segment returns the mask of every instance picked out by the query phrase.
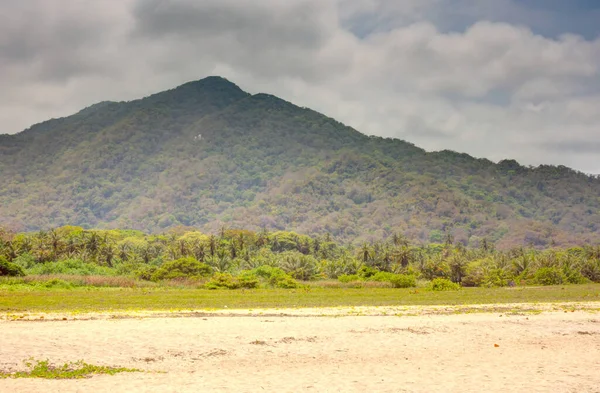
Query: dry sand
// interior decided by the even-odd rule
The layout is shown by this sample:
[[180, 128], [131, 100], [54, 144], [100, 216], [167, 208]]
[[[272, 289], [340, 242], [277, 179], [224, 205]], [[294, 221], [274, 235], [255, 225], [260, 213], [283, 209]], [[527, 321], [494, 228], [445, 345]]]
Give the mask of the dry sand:
[[[29, 315], [22, 319], [6, 318], [0, 322], [0, 369], [11, 370], [22, 368], [21, 361], [32, 356], [58, 363], [82, 359], [88, 363], [139, 368], [148, 372], [97, 376], [81, 380], [0, 379], [0, 392], [300, 392], [480, 392], [484, 391], [559, 392], [600, 392], [600, 316], [598, 303], [571, 306], [502, 306], [477, 309], [478, 313], [452, 314], [457, 309], [445, 307], [320, 309], [244, 311], [210, 313], [192, 312], [186, 313], [100, 314], [72, 316], [68, 315]], [[544, 310], [541, 314], [532, 309]]]

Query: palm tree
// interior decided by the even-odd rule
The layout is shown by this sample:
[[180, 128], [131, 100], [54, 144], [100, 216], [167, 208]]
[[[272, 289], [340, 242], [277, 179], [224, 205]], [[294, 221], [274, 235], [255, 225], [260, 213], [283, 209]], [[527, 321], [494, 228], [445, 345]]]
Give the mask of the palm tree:
[[154, 258], [155, 250], [153, 246], [149, 244], [146, 245], [139, 248], [138, 249], [138, 253], [145, 264], [147, 264]]
[[89, 236], [86, 242], [86, 249], [90, 254], [93, 258], [95, 258], [99, 250], [101, 245], [101, 241], [100, 237], [96, 232], [92, 231]]
[[362, 246], [360, 250], [360, 253], [362, 261], [364, 264], [368, 264], [369, 260], [370, 261], [372, 254], [371, 249], [367, 243], [365, 241]]
[[237, 256], [237, 249], [234, 241], [231, 241], [230, 246], [230, 254], [232, 259], [235, 259]]
[[113, 267], [112, 261], [116, 255], [116, 251], [112, 244], [104, 244], [101, 248], [99, 252], [102, 256], [104, 259], [108, 267]]
[[219, 249], [217, 254], [208, 259], [208, 263], [215, 271], [220, 272], [226, 272], [231, 266], [231, 258], [226, 254], [225, 250]]
[[189, 255], [189, 245], [187, 241], [183, 239], [180, 239], [178, 242], [179, 248], [179, 252], [181, 256], [181, 257], [185, 257]]
[[52, 249], [52, 255], [53, 259], [57, 260], [60, 252], [61, 252], [62, 246], [62, 239], [61, 239], [59, 234], [53, 229], [49, 232], [49, 238]]
[[122, 243], [118, 245], [117, 250], [117, 255], [120, 260], [124, 262], [128, 261], [130, 257], [130, 248], [128, 244], [126, 243]]
[[217, 249], [217, 240], [215, 236], [213, 235], [212, 234], [209, 238], [209, 248], [210, 256], [213, 257], [214, 257]]
[[410, 244], [407, 238], [402, 234], [395, 232], [392, 236], [392, 243], [397, 247], [403, 246], [401, 247], [407, 246]]
[[257, 237], [256, 240], [256, 246], [260, 248], [268, 244], [269, 240], [269, 234], [266, 228], [264, 226], [263, 229], [259, 232]]
[[192, 252], [194, 256], [198, 261], [203, 262], [205, 258], [205, 246], [202, 242], [198, 241], [196, 241], [191, 245]]

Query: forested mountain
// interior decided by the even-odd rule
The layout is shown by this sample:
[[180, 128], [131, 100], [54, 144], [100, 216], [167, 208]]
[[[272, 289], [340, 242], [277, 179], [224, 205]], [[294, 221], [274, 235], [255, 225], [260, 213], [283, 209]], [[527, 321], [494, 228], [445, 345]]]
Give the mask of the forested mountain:
[[523, 167], [511, 159], [495, 163], [450, 151], [429, 153], [402, 140], [366, 136], [326, 116], [266, 94], [249, 95], [224, 78], [211, 77], [133, 102], [101, 102], [69, 117], [46, 121], [15, 135], [0, 135], [0, 225], [16, 230], [37, 230], [69, 224], [86, 227], [127, 228], [158, 232], [180, 224], [212, 232], [221, 227], [296, 231], [308, 234], [329, 234], [341, 241], [380, 239], [399, 231], [414, 241], [443, 242], [450, 235], [456, 242], [477, 245], [484, 237], [502, 247], [531, 244], [538, 247], [596, 242], [600, 239], [600, 179], [559, 166]]

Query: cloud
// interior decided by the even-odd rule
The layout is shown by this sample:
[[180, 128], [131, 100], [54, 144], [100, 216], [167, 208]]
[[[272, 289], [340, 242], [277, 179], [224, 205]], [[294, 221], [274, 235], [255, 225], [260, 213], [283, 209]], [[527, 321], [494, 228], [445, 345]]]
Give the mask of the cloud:
[[584, 140], [575, 140], [573, 141], [551, 142], [543, 142], [539, 145], [544, 149], [561, 153], [567, 152], [572, 153], [591, 154], [596, 155], [600, 154], [600, 142]]
[[[412, 0], [393, 2], [378, 0], [201, 0], [111, 0], [89, 3], [60, 0], [33, 0], [29, 2], [7, 2], [0, 20], [0, 89], [0, 132], [14, 133], [37, 121], [69, 114], [97, 101], [132, 99], [210, 75], [223, 75], [251, 93], [268, 92], [327, 114], [366, 133], [406, 139], [429, 150], [450, 149], [496, 160], [514, 158], [525, 164], [551, 163], [568, 165], [584, 171], [597, 171], [597, 150], [576, 148], [584, 140], [588, 147], [600, 144], [600, 77], [600, 40], [588, 30], [580, 31], [557, 22], [558, 3], [542, 8], [537, 1], [485, 0], [474, 4], [469, 0]], [[559, 9], [577, 17], [587, 27], [583, 10]]]

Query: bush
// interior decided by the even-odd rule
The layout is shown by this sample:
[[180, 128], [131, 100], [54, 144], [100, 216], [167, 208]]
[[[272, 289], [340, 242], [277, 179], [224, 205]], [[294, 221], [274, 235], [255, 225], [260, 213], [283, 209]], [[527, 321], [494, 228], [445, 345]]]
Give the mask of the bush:
[[18, 265], [22, 267], [24, 269], [29, 269], [36, 265], [36, 259], [31, 254], [27, 253], [23, 253], [13, 260], [13, 263]]
[[253, 272], [249, 271], [242, 271], [237, 278], [239, 281], [241, 289], [242, 288], [252, 289], [253, 288], [257, 288], [259, 284], [259, 282], [258, 278]]
[[343, 283], [348, 283], [352, 282], [361, 281], [361, 277], [359, 275], [353, 274], [355, 275], [342, 275], [338, 277], [338, 280]]
[[27, 270], [27, 273], [33, 275], [58, 275], [62, 274], [67, 275], [83, 275], [81, 276], [98, 275], [108, 276], [116, 274], [113, 269], [91, 263], [87, 263], [79, 259], [68, 259], [55, 262], [48, 262], [36, 265], [30, 269]]
[[496, 268], [497, 269], [492, 269], [484, 275], [484, 280], [483, 284], [487, 287], [504, 287], [508, 285], [510, 280], [512, 279], [511, 275], [507, 273], [504, 269]]
[[251, 271], [253, 274], [266, 280], [268, 284], [274, 287], [281, 288], [297, 288], [299, 285], [297, 281], [293, 279], [290, 275], [286, 274], [282, 269], [266, 265], [265, 266], [261, 266]]
[[416, 278], [414, 275], [396, 274], [392, 277], [390, 281], [393, 287], [396, 288], [407, 288], [416, 287]]
[[590, 282], [590, 280], [583, 275], [579, 270], [571, 269], [564, 271], [568, 283], [573, 284], [585, 284]]
[[534, 275], [534, 283], [542, 285], [559, 285], [563, 284], [567, 282], [567, 278], [563, 271], [556, 267], [544, 267], [537, 270]]
[[590, 258], [582, 262], [581, 271], [582, 275], [586, 278], [594, 282], [600, 282], [600, 259]]
[[40, 287], [41, 286], [48, 289], [71, 289], [75, 286], [71, 283], [63, 280], [61, 279], [55, 278], [50, 280], [46, 281], [40, 283]]
[[23, 276], [26, 274], [25, 273], [22, 268], [18, 265], [10, 262], [5, 258], [4, 257], [0, 257], [0, 276], [9, 276], [14, 277], [19, 276]]
[[155, 274], [158, 269], [156, 266], [149, 265], [145, 265], [140, 268], [135, 272], [135, 276], [140, 279], [148, 281], [152, 281], [152, 276]]
[[152, 274], [151, 279], [155, 281], [165, 280], [184, 277], [207, 277], [212, 273], [212, 269], [207, 265], [198, 261], [192, 257], [186, 257], [165, 263]]
[[466, 274], [461, 280], [461, 284], [466, 287], [478, 287], [484, 284], [485, 279], [485, 275], [483, 270], [481, 261], [473, 261], [468, 264], [466, 268]]
[[288, 275], [285, 275], [281, 276], [277, 276], [273, 277], [270, 283], [275, 287], [279, 288], [290, 289], [296, 288], [299, 287], [299, 283], [290, 276]]
[[416, 277], [412, 275], [398, 274], [391, 273], [387, 272], [378, 272], [369, 278], [369, 281], [382, 282], [386, 282], [391, 283], [394, 288], [405, 288], [416, 287]]
[[378, 271], [377, 273], [373, 275], [368, 278], [369, 281], [382, 282], [391, 282], [392, 278], [396, 275], [394, 273]]
[[460, 290], [461, 288], [462, 287], [458, 284], [451, 281], [447, 279], [440, 278], [436, 278], [429, 283], [428, 288], [429, 290], [436, 291], [451, 291]]
[[276, 275], [285, 275], [285, 273], [282, 269], [268, 265], [264, 265], [251, 270], [252, 273], [261, 278], [268, 280], [273, 276]]
[[375, 275], [380, 272], [378, 269], [365, 265], [364, 265], [358, 270], [358, 274], [362, 279], [367, 279]]
[[229, 273], [215, 273], [210, 280], [210, 281], [205, 284], [206, 289], [232, 289], [245, 288], [249, 289], [258, 287], [259, 282], [257, 276], [253, 272], [245, 271], [236, 277]]
[[240, 288], [240, 284], [239, 280], [234, 277], [229, 273], [215, 273], [209, 282], [206, 283], [205, 287], [208, 289], [235, 289]]

